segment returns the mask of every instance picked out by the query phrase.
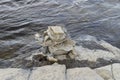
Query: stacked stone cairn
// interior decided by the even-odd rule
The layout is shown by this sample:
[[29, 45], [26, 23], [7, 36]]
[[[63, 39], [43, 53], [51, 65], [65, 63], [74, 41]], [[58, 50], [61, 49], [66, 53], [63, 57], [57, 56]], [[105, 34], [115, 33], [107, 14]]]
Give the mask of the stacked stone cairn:
[[59, 60], [71, 59], [75, 59], [76, 55], [77, 55], [75, 49], [74, 50], [75, 45], [75, 41], [71, 40], [71, 39], [67, 33], [66, 29], [64, 27], [58, 26], [48, 26], [48, 29], [45, 31], [44, 31], [42, 43], [43, 49], [41, 54], [42, 56], [46, 56], [46, 60], [56, 62]]

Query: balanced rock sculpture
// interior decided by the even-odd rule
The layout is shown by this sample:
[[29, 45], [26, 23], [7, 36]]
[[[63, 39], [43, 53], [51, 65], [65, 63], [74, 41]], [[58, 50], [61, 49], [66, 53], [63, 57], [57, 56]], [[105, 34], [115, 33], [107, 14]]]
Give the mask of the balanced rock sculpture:
[[48, 56], [46, 57], [47, 59], [47, 60], [51, 61], [55, 61], [67, 59], [75, 59], [76, 56], [76, 52], [74, 48], [75, 46], [75, 42], [72, 40], [71, 39], [68, 35], [66, 29], [60, 26], [49, 26], [47, 30], [45, 31], [44, 31], [42, 43], [43, 48], [42, 55], [44, 56]]

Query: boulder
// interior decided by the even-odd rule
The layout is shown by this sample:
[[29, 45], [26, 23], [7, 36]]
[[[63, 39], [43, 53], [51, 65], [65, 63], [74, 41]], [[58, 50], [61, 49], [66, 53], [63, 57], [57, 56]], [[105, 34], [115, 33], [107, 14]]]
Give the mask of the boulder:
[[83, 68], [78, 68], [68, 69], [67, 72], [67, 80], [105, 80], [100, 76], [93, 70], [87, 67]]
[[98, 50], [100, 49], [96, 50], [91, 50], [87, 48], [85, 48], [81, 46], [76, 46], [75, 48], [77, 52], [78, 54], [79, 52], [79, 55], [77, 59], [80, 60], [86, 60], [90, 61], [95, 62], [99, 59], [103, 59], [108, 60], [114, 59], [117, 57], [111, 52], [103, 50]]
[[28, 80], [30, 71], [28, 70], [21, 69], [13, 68], [9, 68], [5, 69], [0, 69], [0, 80]]
[[100, 43], [99, 44], [111, 52], [115, 55], [117, 59], [120, 59], [120, 49], [114, 46], [113, 46], [107, 42], [102, 40], [98, 42]]
[[104, 78], [104, 80], [120, 80], [120, 64], [118, 63], [116, 63], [114, 64], [102, 67], [95, 69], [95, 70], [100, 76]]
[[66, 69], [64, 65], [53, 65], [49, 66], [37, 67], [32, 70], [32, 73], [30, 77], [30, 80], [65, 80], [65, 69]]
[[75, 48], [77, 52], [77, 54], [78, 52], [80, 56], [79, 56], [78, 60], [86, 60], [95, 62], [99, 59], [101, 59], [109, 61], [113, 60], [116, 61], [114, 60], [119, 61], [120, 61], [120, 49], [114, 46], [113, 46], [109, 43], [105, 41], [101, 40], [102, 41], [97, 41], [97, 43], [96, 44], [104, 48], [105, 49], [92, 49], [86, 48], [82, 46], [76, 46]]

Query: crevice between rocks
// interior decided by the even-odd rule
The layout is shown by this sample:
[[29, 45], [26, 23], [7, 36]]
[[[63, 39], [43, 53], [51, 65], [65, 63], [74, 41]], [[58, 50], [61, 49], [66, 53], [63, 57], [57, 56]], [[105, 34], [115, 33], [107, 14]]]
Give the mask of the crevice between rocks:
[[29, 72], [27, 80], [30, 80], [30, 77], [32, 73], [33, 68], [31, 68]]
[[66, 60], [58, 61], [59, 64], [64, 64], [68, 70], [70, 68], [81, 67], [89, 67], [93, 69], [101, 67], [108, 65], [110, 65], [116, 63], [120, 63], [120, 61], [118, 60], [107, 60], [99, 58], [99, 60], [98, 58], [96, 62], [94, 62], [86, 60], [80, 60], [82, 61], [76, 60]]
[[67, 78], [67, 69], [65, 69], [65, 80], [69, 80]]
[[[93, 69], [105, 66], [110, 65], [116, 63], [120, 63], [120, 60], [112, 59], [107, 60], [102, 58], [100, 58], [95, 61], [95, 62], [87, 60], [76, 60], [72, 59], [74, 60], [70, 59], [62, 60], [58, 60], [58, 62], [56, 63], [61, 64], [66, 66], [66, 69], [80, 67], [89, 67]], [[20, 60], [19, 65], [15, 63], [13, 63], [15, 64], [10, 67], [15, 68], [25, 68], [26, 69], [27, 68], [32, 69], [34, 67], [41, 67], [46, 65], [50, 65], [54, 64], [54, 62], [44, 61], [32, 61], [30, 60], [26, 61], [22, 60], [22, 63]], [[24, 65], [23, 63], [24, 61]]]
[[116, 80], [113, 72], [113, 65], [111, 63], [111, 72], [113, 80]]

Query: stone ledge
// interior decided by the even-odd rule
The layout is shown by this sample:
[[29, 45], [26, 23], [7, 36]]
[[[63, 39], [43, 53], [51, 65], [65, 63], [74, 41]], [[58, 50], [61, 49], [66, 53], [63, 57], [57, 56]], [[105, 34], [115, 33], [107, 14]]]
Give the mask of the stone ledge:
[[15, 68], [7, 68], [5, 69], [0, 69], [0, 80], [28, 80], [28, 75], [29, 77], [30, 70], [27, 70]]
[[33, 69], [29, 80], [65, 80], [65, 71], [66, 69], [64, 65], [54, 65], [50, 66], [38, 67], [37, 67]]
[[119, 63], [116, 63], [106, 66], [94, 69], [91, 69], [88, 67], [75, 68], [67, 69], [66, 68], [64, 65], [60, 65], [56, 64], [40, 67], [35, 67], [31, 70], [16, 68], [12, 68], [0, 69], [0, 80], [119, 80], [120, 78], [120, 65]]
[[105, 80], [103, 78], [98, 75], [95, 71], [87, 67], [83, 67], [85, 68], [78, 68], [68, 69], [67, 72], [67, 80]]
[[98, 68], [95, 69], [95, 70], [100, 76], [104, 78], [104, 80], [120, 80], [120, 64], [116, 63], [114, 64], [113, 64], [106, 66]]

